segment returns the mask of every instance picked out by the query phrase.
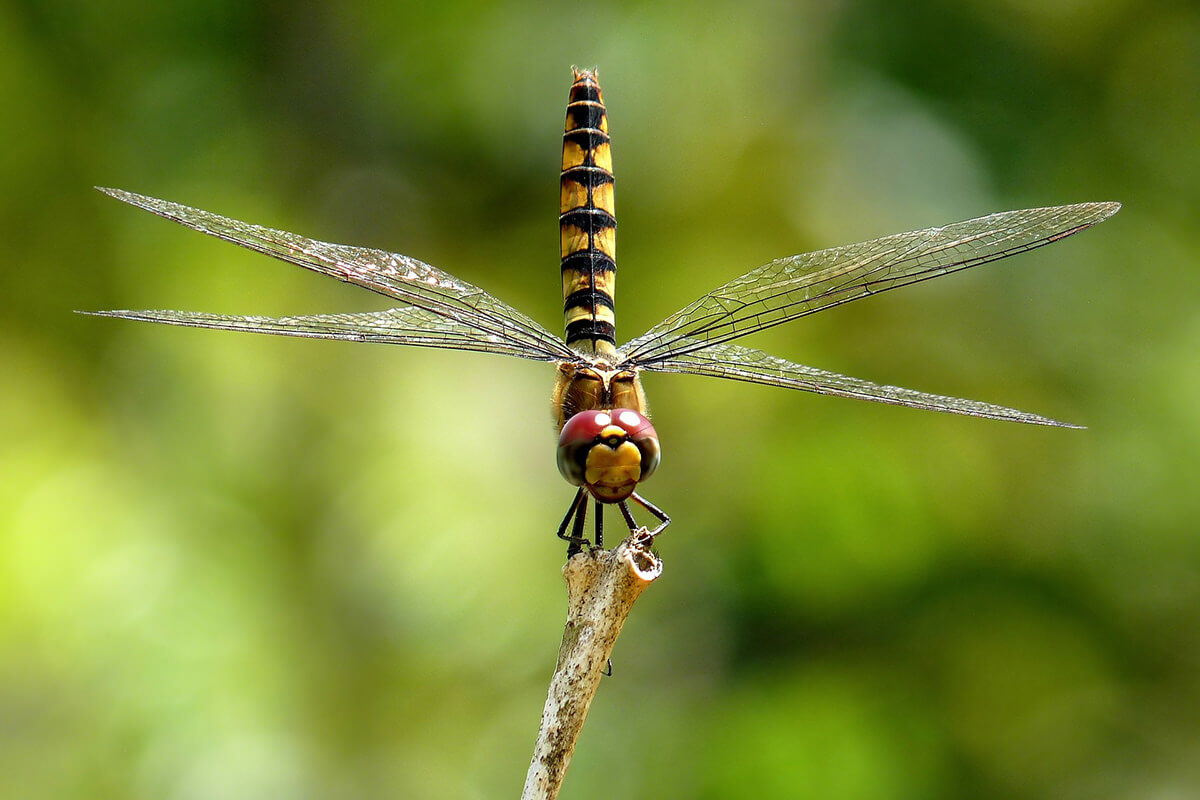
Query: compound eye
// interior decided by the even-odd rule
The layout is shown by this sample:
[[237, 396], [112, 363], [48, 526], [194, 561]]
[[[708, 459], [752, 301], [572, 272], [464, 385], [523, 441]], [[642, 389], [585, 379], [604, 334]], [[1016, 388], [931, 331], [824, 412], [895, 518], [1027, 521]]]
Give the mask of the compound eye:
[[641, 473], [640, 480], [644, 480], [651, 476], [660, 462], [661, 454], [659, 442], [656, 436], [653, 435], [639, 439], [635, 439], [634, 442], [641, 453]]
[[650, 476], [658, 466], [661, 455], [660, 446], [656, 432], [651, 422], [643, 414], [631, 409], [616, 409], [611, 412], [614, 423], [627, 431], [629, 438], [638, 448], [641, 454], [641, 475], [639, 480], [644, 480]]
[[592, 410], [577, 413], [569, 419], [562, 429], [557, 450], [557, 463], [560, 472], [567, 481], [573, 485], [580, 486], [584, 485], [585, 465], [588, 452], [599, 438], [601, 431], [613, 424], [613, 419], [609, 412]]

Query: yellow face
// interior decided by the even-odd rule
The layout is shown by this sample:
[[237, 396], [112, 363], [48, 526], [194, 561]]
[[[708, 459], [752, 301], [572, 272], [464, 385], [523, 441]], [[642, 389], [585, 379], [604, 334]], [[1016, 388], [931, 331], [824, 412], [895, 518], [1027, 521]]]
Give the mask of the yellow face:
[[571, 416], [582, 411], [605, 410], [616, 408], [629, 408], [646, 415], [646, 404], [643, 390], [636, 373], [631, 370], [608, 370], [599, 365], [586, 366], [577, 364], [564, 363], [560, 364], [553, 396], [552, 411], [559, 431]]
[[[603, 502], [615, 502], [629, 497], [642, 477], [641, 452], [633, 442], [625, 440], [615, 448], [599, 446], [590, 448], [586, 458], [584, 483], [595, 497]], [[602, 438], [624, 436], [626, 431], [614, 425], [600, 433]]]

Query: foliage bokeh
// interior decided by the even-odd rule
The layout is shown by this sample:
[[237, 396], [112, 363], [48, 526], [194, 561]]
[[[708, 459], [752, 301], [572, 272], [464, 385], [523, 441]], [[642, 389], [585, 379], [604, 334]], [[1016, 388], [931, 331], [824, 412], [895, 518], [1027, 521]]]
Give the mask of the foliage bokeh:
[[26, 798], [503, 797], [519, 792], [562, 622], [561, 548], [551, 535], [570, 494], [553, 469], [547, 367], [480, 356], [170, 329], [71, 315], [72, 309], [161, 307], [272, 314], [380, 308], [380, 299], [169, 225], [89, 190], [111, 184], [330, 240], [404, 251], [481, 285], [558, 329], [556, 209], [559, 138], [571, 63], [599, 66], [613, 126], [620, 226], [619, 331], [630, 336], [724, 279], [778, 256], [1017, 207], [1121, 199], [1126, 209], [1099, 228], [1039, 252], [832, 311], [762, 335], [751, 344], [818, 366], [890, 383], [1012, 405], [1090, 425], [1086, 432], [1028, 428], [680, 376], [646, 380], [666, 458], [646, 493], [676, 517], [662, 544], [668, 570], [626, 628], [567, 780], [564, 798], [1130, 798], [1190, 796], [1200, 792], [1200, 570], [1199, 415], [1200, 10], [1195, 3], [1053, 0], [694, 4], [91, 2], [0, 2], [1, 197], [0, 388], [0, 774]]

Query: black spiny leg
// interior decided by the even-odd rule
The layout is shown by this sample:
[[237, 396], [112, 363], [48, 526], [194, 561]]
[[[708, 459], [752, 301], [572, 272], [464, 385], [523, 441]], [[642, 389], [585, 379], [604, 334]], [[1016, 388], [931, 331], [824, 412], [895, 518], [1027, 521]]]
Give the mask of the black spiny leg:
[[595, 544], [597, 548], [603, 548], [603, 507], [599, 500], [595, 500]]
[[[570, 543], [567, 554], [568, 558], [581, 550], [581, 545], [589, 543], [581, 537], [583, 517], [586, 507], [585, 489], [579, 489], [559, 527], [557, 533], [558, 537]], [[565, 533], [574, 518], [576, 523], [570, 537]]]
[[631, 533], [635, 532], [637, 530], [638, 526], [631, 513], [625, 500], [620, 500], [618, 504], [620, 510]]
[[670, 518], [666, 513], [634, 492], [630, 497], [659, 520], [659, 525], [651, 531], [637, 525], [629, 509], [626, 501], [620, 501], [618, 505], [632, 534], [641, 532], [641, 535], [647, 539], [652, 540], [664, 530], [670, 524]]
[[659, 526], [649, 533], [650, 537], [655, 537], [661, 533], [670, 523], [670, 517], [664, 512], [656, 506], [638, 495], [637, 493], [632, 493], [631, 498], [643, 507], [659, 520]]
[[568, 558], [573, 555], [581, 551], [583, 545], [591, 545], [583, 535], [587, 516], [587, 497], [585, 494], [581, 499], [578, 506], [578, 510], [574, 521], [572, 533], [572, 543], [568, 549]]

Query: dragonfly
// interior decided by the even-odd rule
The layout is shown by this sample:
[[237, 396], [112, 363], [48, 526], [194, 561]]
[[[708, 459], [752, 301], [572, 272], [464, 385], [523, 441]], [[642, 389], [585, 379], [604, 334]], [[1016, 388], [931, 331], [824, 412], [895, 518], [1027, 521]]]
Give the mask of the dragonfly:
[[[165, 310], [121, 310], [90, 312], [97, 315], [201, 328], [482, 352], [556, 364], [552, 411], [558, 432], [557, 463], [562, 476], [577, 490], [556, 534], [568, 543], [568, 557], [586, 547], [603, 548], [603, 510], [615, 504], [631, 533], [651, 541], [670, 524], [670, 517], [636, 490], [657, 469], [662, 455], [639, 376], [644, 371], [701, 375], [956, 414], [1044, 426], [1081, 427], [1013, 408], [874, 383], [796, 363], [733, 342], [751, 334], [871, 295], [984, 264], [1056, 242], [1106, 220], [1121, 208], [1117, 202], [1095, 202], [1011, 211], [777, 259], [713, 289], [618, 348], [615, 333], [616, 226], [613, 170], [607, 111], [595, 71], [575, 69], [567, 107], [560, 179], [560, 243], [565, 335], [562, 339], [517, 309], [468, 282], [404, 254], [324, 242], [118, 189], [96, 187], [110, 196], [205, 234], [381, 294], [398, 304], [383, 311], [268, 317]], [[634, 501], [657, 520], [654, 529], [637, 525], [628, 503]], [[589, 497], [595, 506], [593, 539], [584, 536]]]

